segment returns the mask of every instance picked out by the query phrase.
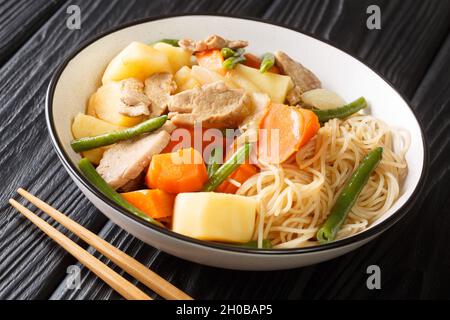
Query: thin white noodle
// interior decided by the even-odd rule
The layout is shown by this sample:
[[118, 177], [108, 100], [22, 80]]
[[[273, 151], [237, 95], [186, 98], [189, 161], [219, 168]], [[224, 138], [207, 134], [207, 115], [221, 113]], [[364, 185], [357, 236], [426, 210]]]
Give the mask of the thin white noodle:
[[337, 235], [338, 239], [353, 235], [364, 230], [383, 215], [393, 204], [399, 196], [401, 182], [408, 172], [405, 156], [411, 142], [409, 133], [402, 129], [390, 127], [380, 120], [368, 115], [359, 114], [344, 120], [334, 119], [324, 124], [315, 137], [297, 153], [293, 161], [279, 165], [273, 165], [257, 160], [261, 171], [239, 186], [237, 194], [253, 197], [259, 202], [256, 226], [253, 238], [262, 246], [262, 240], [268, 238], [275, 248], [296, 248], [316, 245], [315, 233], [324, 221], [336, 199], [346, 182], [368, 152], [379, 146], [384, 148], [383, 159], [369, 180]]
[[233, 185], [239, 188], [240, 186], [241, 188], [241, 183], [231, 178], [227, 178], [227, 182], [228, 182]]

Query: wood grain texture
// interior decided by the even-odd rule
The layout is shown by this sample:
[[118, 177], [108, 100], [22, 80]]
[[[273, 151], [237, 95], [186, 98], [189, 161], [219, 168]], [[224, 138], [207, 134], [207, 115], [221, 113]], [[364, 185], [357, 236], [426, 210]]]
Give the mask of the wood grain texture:
[[29, 39], [31, 35], [39, 29], [54, 13], [62, 3], [62, 0], [55, 0], [51, 1], [45, 0], [36, 0], [30, 1], [22, 0], [18, 1], [8, 0], [0, 1], [0, 66], [9, 59], [12, 54]]
[[[448, 1], [409, 1], [407, 6], [401, 1], [343, 1], [339, 0], [309, 1], [225, 1], [115, 1], [69, 1], [82, 7], [82, 30], [70, 31], [65, 28], [65, 4], [15, 53], [1, 69], [0, 96], [0, 140], [1, 164], [0, 180], [4, 186], [0, 201], [0, 298], [115, 299], [121, 298], [93, 275], [82, 268], [82, 290], [72, 291], [66, 289], [64, 278], [67, 266], [75, 261], [9, 207], [6, 203], [17, 187], [23, 186], [95, 232], [99, 232], [104, 238], [136, 258], [195, 298], [213, 299], [300, 298], [331, 298], [448, 297], [448, 256], [441, 258], [446, 245], [434, 230], [444, 233], [450, 222], [441, 203], [449, 204], [446, 189], [448, 177], [448, 99], [449, 41], [439, 50], [448, 32]], [[427, 135], [432, 143], [434, 173], [428, 184], [426, 201], [405, 220], [375, 241], [348, 255], [316, 266], [279, 272], [244, 272], [224, 270], [202, 266], [169, 256], [144, 244], [108, 221], [85, 199], [70, 180], [54, 154], [45, 127], [43, 109], [44, 94], [51, 74], [66, 55], [81, 42], [106, 29], [121, 23], [162, 13], [201, 12], [229, 13], [259, 17], [283, 23], [326, 39], [368, 61], [411, 98], [420, 84], [413, 102], [422, 119], [428, 123]], [[365, 9], [369, 3], [381, 5], [383, 30], [370, 31], [365, 28]], [[382, 269], [382, 291], [369, 291], [366, 287], [366, 266], [377, 263]]]
[[[337, 44], [338, 47], [350, 52], [364, 61], [393, 82], [396, 88], [411, 98], [416, 88], [445, 38], [449, 28], [449, 4], [448, 0], [412, 1], [369, 0], [348, 1], [342, 0], [313, 0], [295, 1], [275, 0], [264, 17], [308, 32]], [[366, 12], [369, 5], [378, 5], [381, 11], [381, 30], [367, 30], [366, 21], [369, 16]]]
[[409, 259], [419, 270], [423, 270], [423, 280], [421, 284], [420, 298], [449, 298], [450, 278], [448, 271], [450, 267], [450, 255], [448, 251], [448, 243], [450, 243], [450, 220], [449, 215], [450, 209], [450, 193], [449, 188], [450, 172], [449, 156], [450, 152], [450, 35], [449, 35], [427, 74], [421, 83], [412, 101], [413, 105], [424, 125], [427, 139], [430, 145], [430, 173], [425, 194], [425, 203], [422, 207], [418, 208], [414, 222], [415, 229], [411, 231], [414, 238], [416, 252], [413, 256], [415, 260]]

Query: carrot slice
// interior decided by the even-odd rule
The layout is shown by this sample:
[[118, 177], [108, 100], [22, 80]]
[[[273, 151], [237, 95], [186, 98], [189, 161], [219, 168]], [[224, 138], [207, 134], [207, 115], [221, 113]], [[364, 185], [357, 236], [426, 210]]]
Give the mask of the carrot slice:
[[197, 61], [199, 65], [208, 69], [213, 70], [219, 73], [225, 75], [226, 71], [223, 67], [223, 65], [224, 59], [222, 55], [221, 50], [215, 49], [211, 49], [213, 50], [207, 50], [196, 53], [196, 55]]
[[306, 109], [301, 108], [297, 109], [302, 113], [305, 123], [305, 127], [299, 147], [300, 148], [306, 144], [310, 139], [314, 137], [320, 128], [320, 124], [317, 116], [313, 111]]
[[281, 163], [287, 160], [293, 154], [309, 141], [317, 132], [320, 127], [317, 116], [308, 110], [288, 106], [280, 104], [272, 104], [266, 111], [260, 122], [260, 139], [258, 143], [258, 155], [260, 159], [270, 163]]
[[[243, 54], [246, 59], [244, 63], [243, 64], [247, 66], [253, 68], [258, 69], [260, 68], [261, 60], [260, 58], [255, 55], [250, 53]], [[281, 70], [276, 66], [274, 66], [267, 71], [269, 72], [279, 74], [281, 74]]]
[[[230, 178], [242, 184], [243, 183], [247, 180], [254, 175], [258, 173], [258, 168], [253, 165], [246, 163], [244, 163], [230, 175]], [[227, 193], [235, 194], [238, 189], [238, 187], [228, 181], [224, 181], [216, 190], [216, 192]]]
[[189, 148], [187, 149], [182, 149], [173, 153], [158, 154], [153, 156], [146, 176], [146, 185], [150, 188], [157, 188], [170, 193], [193, 192], [200, 191], [203, 186], [208, 179], [206, 167], [201, 154], [193, 148]]
[[250, 53], [245, 53], [244, 56], [246, 60], [245, 61], [243, 64], [247, 66], [252, 68], [259, 69], [261, 61], [261, 59], [255, 55]]
[[121, 194], [124, 199], [134, 206], [142, 211], [146, 214], [155, 219], [158, 219], [170, 217], [173, 215], [173, 208], [175, 199], [175, 195], [170, 194], [164, 191], [157, 189], [152, 190], [140, 190]]

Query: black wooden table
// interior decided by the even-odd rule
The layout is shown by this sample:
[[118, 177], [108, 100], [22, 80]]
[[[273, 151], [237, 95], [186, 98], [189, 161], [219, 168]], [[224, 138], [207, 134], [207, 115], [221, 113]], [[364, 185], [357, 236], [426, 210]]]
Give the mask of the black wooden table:
[[[19, 186], [25, 187], [85, 226], [145, 264], [197, 299], [284, 299], [325, 298], [450, 298], [450, 166], [450, 69], [449, 0], [309, 0], [293, 1], [271, 0], [194, 0], [186, 1], [100, 0], [96, 1], [68, 0], [0, 0], [0, 184], [0, 299], [120, 299], [118, 295], [86, 269], [81, 267], [81, 289], [72, 291], [66, 287], [67, 267], [78, 264], [73, 258], [10, 207], [7, 202]], [[431, 165], [421, 203], [405, 219], [376, 240], [349, 254], [318, 265], [286, 271], [266, 272], [246, 272], [225, 270], [203, 266], [173, 257], [144, 244], [106, 219], [80, 192], [63, 169], [51, 145], [44, 119], [44, 96], [49, 80], [56, 68], [71, 51], [85, 40], [111, 27], [141, 18], [165, 14], [211, 12], [255, 17], [284, 24], [313, 34], [362, 59], [390, 80], [398, 90], [407, 97], [425, 125], [426, 137], [430, 145]], [[66, 27], [67, 7], [73, 3], [81, 8], [81, 29], [71, 31]], [[370, 264], [381, 267], [381, 290], [368, 290], [366, 269]], [[368, 6], [374, 4], [381, 8], [381, 30], [369, 30], [366, 25]]]

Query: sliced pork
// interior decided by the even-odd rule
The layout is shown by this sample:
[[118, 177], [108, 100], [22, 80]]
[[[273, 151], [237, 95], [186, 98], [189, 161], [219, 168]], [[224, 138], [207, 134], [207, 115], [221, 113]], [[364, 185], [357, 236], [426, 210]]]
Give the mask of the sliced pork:
[[151, 102], [149, 98], [145, 95], [144, 90], [144, 84], [140, 80], [131, 78], [120, 81], [121, 99], [121, 104], [119, 108], [119, 112], [127, 116], [134, 117], [145, 115], [147, 116], [150, 115], [149, 107]]
[[247, 47], [249, 42], [241, 40], [228, 40], [221, 37], [217, 35], [210, 35], [206, 40], [195, 41], [190, 39], [183, 39], [178, 42], [179, 46], [184, 49], [193, 52], [197, 52], [214, 49], [221, 49], [225, 47], [235, 49]]
[[248, 93], [241, 89], [229, 89], [223, 82], [219, 81], [214, 83], [205, 85], [202, 87], [184, 91], [172, 96], [169, 106], [169, 115], [173, 123], [178, 126], [192, 126], [196, 123], [201, 123], [204, 128], [237, 128], [241, 123], [252, 111], [251, 99]]
[[120, 142], [109, 148], [104, 154], [97, 169], [98, 172], [109, 185], [116, 189], [124, 186], [131, 181], [137, 178], [150, 163], [152, 156], [161, 152], [167, 145], [170, 141], [170, 134], [176, 127], [169, 121], [158, 130], [149, 134], [132, 139]]
[[172, 74], [168, 73], [156, 73], [151, 76], [145, 80], [145, 86], [144, 91], [151, 103], [150, 110], [151, 108], [151, 116], [154, 117], [159, 116], [166, 112], [170, 98], [170, 95], [175, 91], [177, 87], [175, 82], [174, 82]]
[[129, 192], [141, 189], [145, 189], [146, 187], [144, 183], [145, 171], [145, 170], [135, 178], [129, 181], [118, 189], [121, 192]]
[[321, 83], [319, 79], [309, 70], [302, 65], [291, 58], [285, 53], [281, 51], [275, 51], [276, 62], [277, 66], [282, 70], [284, 74], [290, 76], [294, 84], [293, 88], [287, 95], [287, 99], [290, 104], [293, 105], [299, 104], [301, 101], [301, 95], [305, 92], [314, 89], [321, 88]]

